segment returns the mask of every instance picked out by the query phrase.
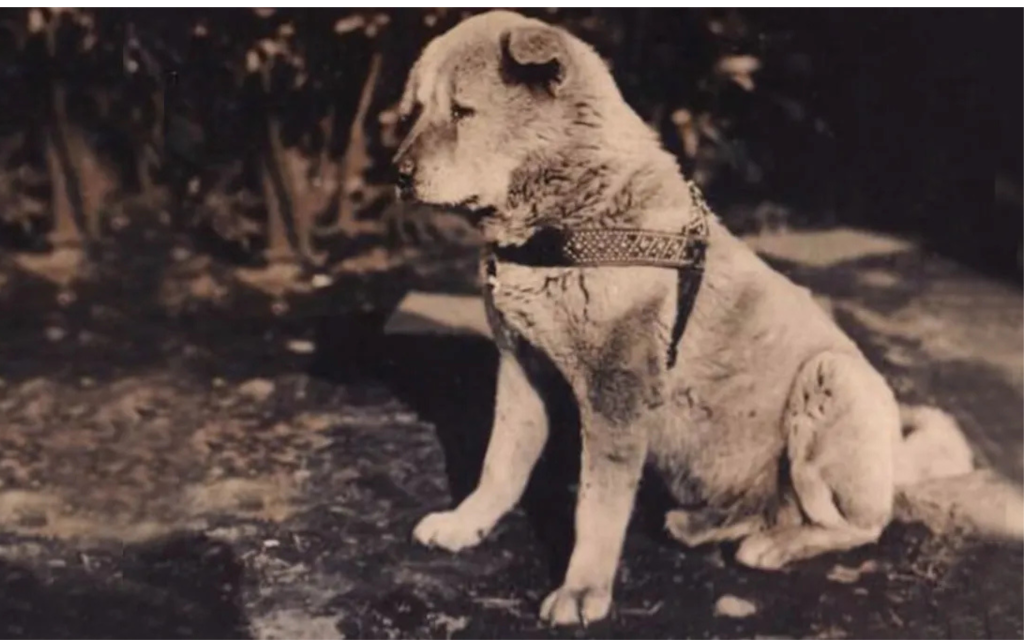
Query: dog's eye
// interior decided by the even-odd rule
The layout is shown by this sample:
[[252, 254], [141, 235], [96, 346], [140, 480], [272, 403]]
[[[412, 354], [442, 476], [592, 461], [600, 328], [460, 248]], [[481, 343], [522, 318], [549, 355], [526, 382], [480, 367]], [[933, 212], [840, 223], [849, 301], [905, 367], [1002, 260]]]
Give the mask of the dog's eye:
[[472, 108], [452, 102], [451, 109], [451, 118], [456, 122], [463, 120], [475, 114], [475, 112]]

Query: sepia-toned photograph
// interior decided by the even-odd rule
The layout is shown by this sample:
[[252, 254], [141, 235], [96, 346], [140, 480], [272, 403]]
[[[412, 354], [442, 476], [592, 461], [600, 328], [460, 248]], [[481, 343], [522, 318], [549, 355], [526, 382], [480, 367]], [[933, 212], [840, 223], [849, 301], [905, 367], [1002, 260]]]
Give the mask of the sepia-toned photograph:
[[167, 638], [287, 640], [378, 638], [1024, 638], [1024, 7], [982, 8], [585, 8], [120, 7], [0, 7], [0, 638]]

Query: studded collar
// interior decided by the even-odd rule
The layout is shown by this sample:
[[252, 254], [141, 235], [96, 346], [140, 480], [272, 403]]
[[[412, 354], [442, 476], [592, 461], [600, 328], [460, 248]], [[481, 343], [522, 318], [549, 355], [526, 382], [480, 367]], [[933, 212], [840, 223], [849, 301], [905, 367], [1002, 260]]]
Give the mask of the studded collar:
[[680, 232], [664, 232], [627, 228], [603, 228], [595, 227], [566, 230], [546, 227], [538, 231], [523, 245], [515, 246], [489, 245], [488, 250], [495, 260], [535, 267], [582, 267], [649, 266], [679, 269], [688, 268], [702, 269], [709, 234], [708, 223], [710, 212], [698, 188], [690, 182], [690, 188], [697, 215]]

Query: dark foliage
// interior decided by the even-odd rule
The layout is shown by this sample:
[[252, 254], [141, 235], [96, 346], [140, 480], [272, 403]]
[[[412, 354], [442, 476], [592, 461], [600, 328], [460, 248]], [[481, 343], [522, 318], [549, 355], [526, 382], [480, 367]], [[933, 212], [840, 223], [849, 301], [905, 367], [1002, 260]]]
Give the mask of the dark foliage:
[[[431, 227], [450, 237], [452, 229], [390, 206], [389, 158], [396, 144], [394, 108], [407, 70], [425, 43], [472, 12], [468, 10], [224, 10], [30, 10], [6, 10], [0, 19], [0, 74], [7, 89], [0, 96], [0, 231], [8, 246], [95, 245], [130, 202], [167, 210], [167, 223], [194, 234], [221, 256], [322, 265], [409, 237], [408, 228]], [[795, 224], [862, 222], [926, 236], [946, 248], [971, 253], [959, 238], [974, 227], [974, 250], [1014, 263], [1020, 236], [1020, 146], [989, 143], [1020, 128], [1020, 91], [990, 92], [1018, 75], [999, 70], [1021, 59], [997, 43], [1019, 42], [1019, 25], [1004, 12], [787, 10], [550, 9], [527, 12], [565, 26], [588, 41], [606, 58], [630, 103], [661, 135], [738, 231]], [[1003, 198], [993, 212], [989, 206], [994, 162]], [[961, 213], [981, 207], [990, 214], [980, 217]]]

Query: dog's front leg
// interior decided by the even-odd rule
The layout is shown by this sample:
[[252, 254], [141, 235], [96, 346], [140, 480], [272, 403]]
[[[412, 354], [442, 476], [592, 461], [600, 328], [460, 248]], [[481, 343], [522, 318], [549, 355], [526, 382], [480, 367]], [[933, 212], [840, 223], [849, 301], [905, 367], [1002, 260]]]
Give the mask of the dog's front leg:
[[547, 441], [548, 421], [543, 401], [532, 385], [518, 360], [511, 352], [503, 351], [499, 362], [494, 423], [478, 486], [455, 510], [433, 513], [423, 518], [413, 531], [413, 538], [422, 544], [440, 547], [453, 552], [476, 545], [489, 533], [501, 517], [513, 508], [522, 496], [532, 471]]
[[586, 624], [607, 617], [612, 600], [613, 584], [647, 451], [647, 433], [641, 421], [628, 420], [603, 406], [605, 402], [581, 402], [582, 438], [581, 474], [575, 519], [575, 544], [563, 585], [547, 597], [541, 606], [541, 618], [555, 625]]

